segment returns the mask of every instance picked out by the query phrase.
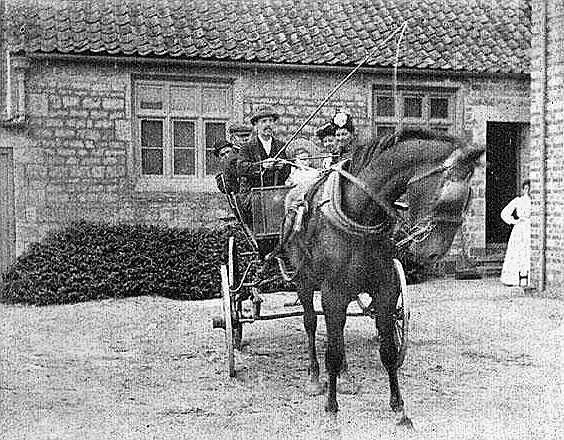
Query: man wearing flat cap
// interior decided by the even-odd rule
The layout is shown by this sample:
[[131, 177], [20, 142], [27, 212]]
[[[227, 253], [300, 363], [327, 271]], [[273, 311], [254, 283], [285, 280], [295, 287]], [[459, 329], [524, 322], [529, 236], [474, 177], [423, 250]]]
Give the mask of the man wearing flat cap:
[[224, 193], [238, 193], [240, 188], [237, 170], [238, 151], [234, 145], [226, 140], [219, 140], [214, 145], [214, 155], [219, 158], [219, 165], [221, 172], [216, 175], [216, 180], [219, 190]]
[[252, 127], [247, 125], [239, 124], [235, 124], [229, 127], [229, 132], [230, 140], [234, 147], [239, 151], [243, 146], [245, 144], [249, 142], [252, 134]]

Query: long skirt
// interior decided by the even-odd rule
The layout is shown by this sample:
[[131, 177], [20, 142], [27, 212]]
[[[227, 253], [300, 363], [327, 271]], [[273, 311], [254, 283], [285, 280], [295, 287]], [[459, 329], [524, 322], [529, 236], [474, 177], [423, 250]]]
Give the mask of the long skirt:
[[523, 220], [514, 225], [509, 239], [505, 258], [502, 269], [501, 278], [501, 282], [510, 286], [529, 285], [531, 243], [531, 228], [529, 220]]

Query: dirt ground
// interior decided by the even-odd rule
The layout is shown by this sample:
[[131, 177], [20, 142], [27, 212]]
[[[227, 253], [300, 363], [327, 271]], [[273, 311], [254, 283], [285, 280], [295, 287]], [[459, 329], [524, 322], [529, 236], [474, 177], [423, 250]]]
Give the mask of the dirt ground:
[[[562, 345], [562, 302], [556, 299], [526, 296], [518, 289], [503, 288], [496, 280], [438, 280], [407, 287], [412, 303], [409, 351], [399, 379], [416, 430], [396, 426], [388, 405], [389, 391], [386, 376], [379, 359], [373, 321], [368, 318], [349, 318], [346, 330], [347, 352], [351, 370], [362, 390], [356, 395], [339, 395], [340, 411], [335, 418], [324, 413], [325, 396], [309, 397], [303, 389], [307, 376], [306, 342], [300, 318], [258, 322], [244, 327], [245, 350], [237, 355], [237, 377], [231, 380], [226, 373], [224, 331], [211, 329], [211, 317], [221, 313], [221, 301], [181, 302], [153, 296], [42, 308], [0, 305], [0, 439], [379, 439], [561, 439], [564, 432]], [[282, 310], [292, 294], [274, 294], [266, 296], [265, 311]], [[324, 356], [324, 321], [319, 322], [320, 356]]]

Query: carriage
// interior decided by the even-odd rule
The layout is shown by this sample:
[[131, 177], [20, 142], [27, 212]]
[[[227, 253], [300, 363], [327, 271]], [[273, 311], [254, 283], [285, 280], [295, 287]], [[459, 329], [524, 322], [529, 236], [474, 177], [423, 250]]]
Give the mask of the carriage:
[[[266, 291], [270, 285], [284, 281], [291, 284], [291, 279], [279, 260], [273, 264], [267, 260], [267, 250], [279, 240], [281, 227], [285, 213], [285, 198], [293, 186], [271, 186], [251, 189], [251, 206], [252, 220], [249, 225], [244, 222], [238, 196], [232, 193], [224, 193], [232, 214], [228, 221], [235, 221], [242, 232], [243, 239], [238, 239], [232, 234], [225, 245], [225, 259], [220, 268], [221, 278], [221, 294], [223, 306], [223, 316], [213, 317], [213, 327], [224, 329], [225, 333], [227, 366], [229, 377], [236, 376], [235, 360], [235, 350], [241, 350], [243, 331], [243, 325], [261, 321], [302, 316], [304, 311], [295, 309], [266, 314], [261, 310], [261, 304], [267, 295]], [[406, 288], [406, 280], [401, 262], [395, 258], [394, 263], [400, 282], [401, 289], [394, 316], [394, 339], [398, 355], [397, 367], [401, 366], [405, 358], [407, 347], [409, 318], [410, 314]], [[368, 317], [376, 321], [376, 317], [359, 295], [356, 305], [351, 305], [346, 316]], [[316, 315], [323, 315], [323, 311], [315, 309]], [[295, 307], [301, 305], [296, 301]]]

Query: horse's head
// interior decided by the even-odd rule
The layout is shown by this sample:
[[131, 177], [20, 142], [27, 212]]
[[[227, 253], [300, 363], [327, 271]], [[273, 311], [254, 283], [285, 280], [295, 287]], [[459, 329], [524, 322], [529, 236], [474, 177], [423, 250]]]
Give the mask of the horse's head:
[[469, 207], [471, 196], [470, 179], [477, 165], [477, 161], [484, 151], [484, 148], [463, 146], [456, 149], [441, 164], [417, 171], [407, 184], [406, 197], [408, 205], [407, 216], [411, 226], [405, 237], [400, 242], [400, 246], [406, 247], [414, 259], [421, 264], [432, 264], [445, 255], [448, 251]]

